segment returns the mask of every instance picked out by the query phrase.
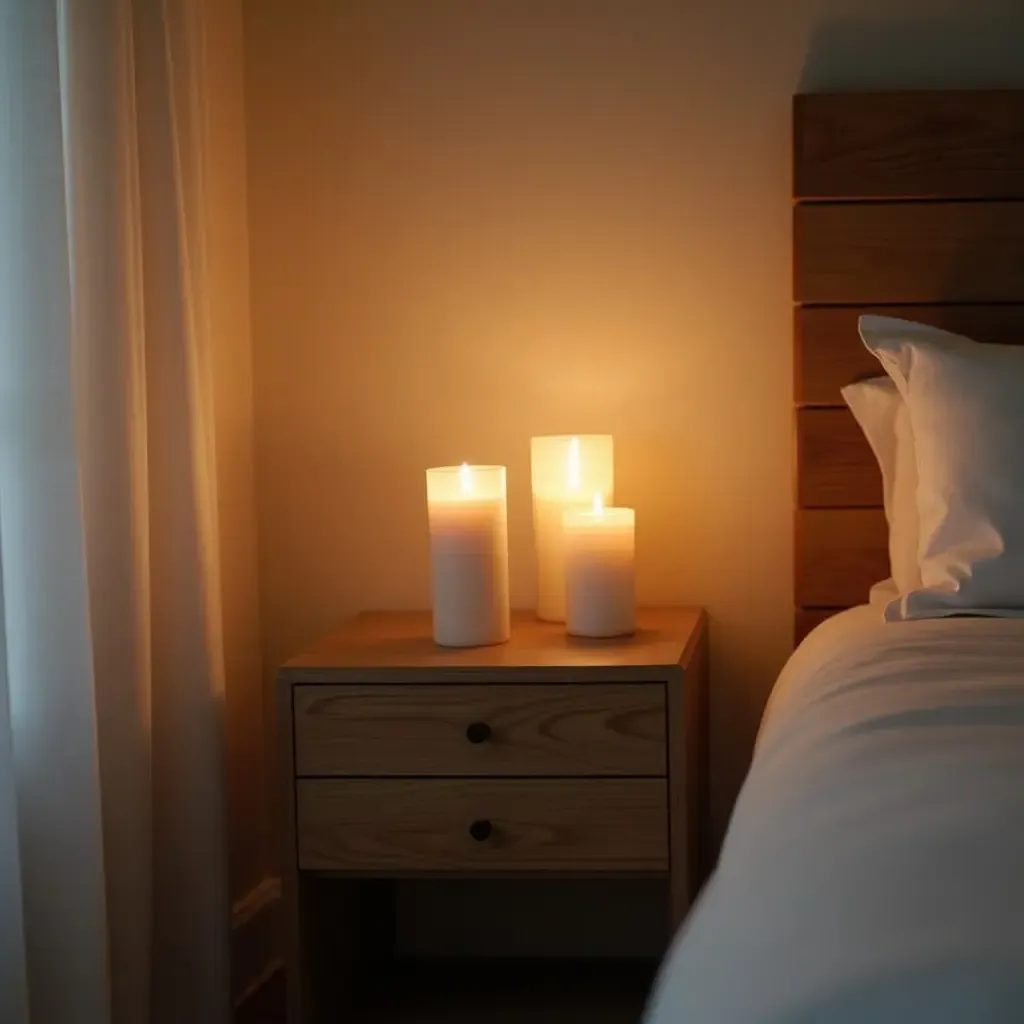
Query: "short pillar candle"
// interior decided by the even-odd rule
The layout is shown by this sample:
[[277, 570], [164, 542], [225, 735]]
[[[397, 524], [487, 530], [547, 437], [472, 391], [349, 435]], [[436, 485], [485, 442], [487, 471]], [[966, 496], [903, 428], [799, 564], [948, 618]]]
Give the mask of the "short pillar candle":
[[426, 471], [431, 563], [433, 633], [436, 644], [452, 647], [470, 647], [503, 643], [510, 637], [510, 617], [506, 492], [506, 467], [465, 465], [433, 468]]
[[604, 508], [598, 494], [590, 510], [570, 509], [563, 514], [565, 549], [566, 602], [566, 629], [570, 635], [599, 638], [629, 635], [635, 631], [635, 577], [634, 568], [635, 512], [628, 508]]
[[613, 497], [614, 473], [613, 438], [609, 435], [558, 435], [534, 437], [531, 442], [531, 466], [534, 532], [537, 570], [537, 615], [543, 621], [564, 622], [566, 618], [565, 600], [566, 592], [563, 533], [563, 512], [571, 508], [588, 509], [594, 494], [599, 494], [606, 505], [611, 504]]

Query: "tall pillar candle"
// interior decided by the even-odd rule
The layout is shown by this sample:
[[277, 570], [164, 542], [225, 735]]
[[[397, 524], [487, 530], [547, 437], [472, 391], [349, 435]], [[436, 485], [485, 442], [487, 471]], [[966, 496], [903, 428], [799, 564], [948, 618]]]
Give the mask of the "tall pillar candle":
[[634, 580], [635, 514], [632, 508], [605, 508], [596, 495], [591, 510], [569, 509], [564, 514], [567, 633], [584, 637], [612, 637], [632, 634], [635, 629], [635, 585]]
[[434, 641], [441, 646], [468, 647], [504, 643], [510, 636], [510, 616], [506, 492], [506, 467], [465, 465], [427, 469], [426, 473], [430, 542]]
[[614, 478], [613, 438], [609, 435], [564, 435], [535, 437], [531, 442], [531, 464], [534, 532], [537, 568], [537, 615], [544, 621], [565, 622], [565, 583], [563, 533], [563, 514], [569, 508], [588, 508], [595, 492], [607, 505], [612, 502]]

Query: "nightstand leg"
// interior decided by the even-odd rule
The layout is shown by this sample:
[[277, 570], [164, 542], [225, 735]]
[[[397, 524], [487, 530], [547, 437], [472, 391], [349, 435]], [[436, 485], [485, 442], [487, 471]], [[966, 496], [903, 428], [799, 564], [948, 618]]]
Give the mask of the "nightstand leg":
[[707, 750], [708, 720], [708, 656], [707, 637], [704, 633], [685, 671], [679, 670], [669, 682], [667, 691], [669, 771], [670, 865], [670, 921], [673, 933], [683, 921], [704, 880], [704, 832], [707, 827], [708, 795]]

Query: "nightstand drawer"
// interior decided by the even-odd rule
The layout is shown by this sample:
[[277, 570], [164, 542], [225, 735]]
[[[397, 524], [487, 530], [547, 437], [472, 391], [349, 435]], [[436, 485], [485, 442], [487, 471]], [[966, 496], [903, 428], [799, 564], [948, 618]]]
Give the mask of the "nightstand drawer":
[[655, 684], [511, 685], [301, 685], [294, 688], [295, 765], [298, 776], [522, 775], [537, 776], [662, 776], [666, 774], [666, 734], [665, 687]]
[[655, 779], [555, 780], [357, 780], [305, 779], [297, 782], [297, 838], [299, 869], [316, 871], [397, 872], [490, 871], [511, 872], [558, 871], [659, 872], [669, 869], [667, 781]]

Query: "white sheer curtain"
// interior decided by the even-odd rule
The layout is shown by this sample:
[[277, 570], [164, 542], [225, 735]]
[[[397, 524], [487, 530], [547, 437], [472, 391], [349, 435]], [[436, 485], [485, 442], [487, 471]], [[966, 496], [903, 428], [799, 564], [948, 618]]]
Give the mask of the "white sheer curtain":
[[204, 238], [204, 68], [202, 0], [0, 0], [0, 628], [0, 1020], [6, 1024], [202, 1024], [229, 1019], [229, 918], [224, 831], [223, 678]]

